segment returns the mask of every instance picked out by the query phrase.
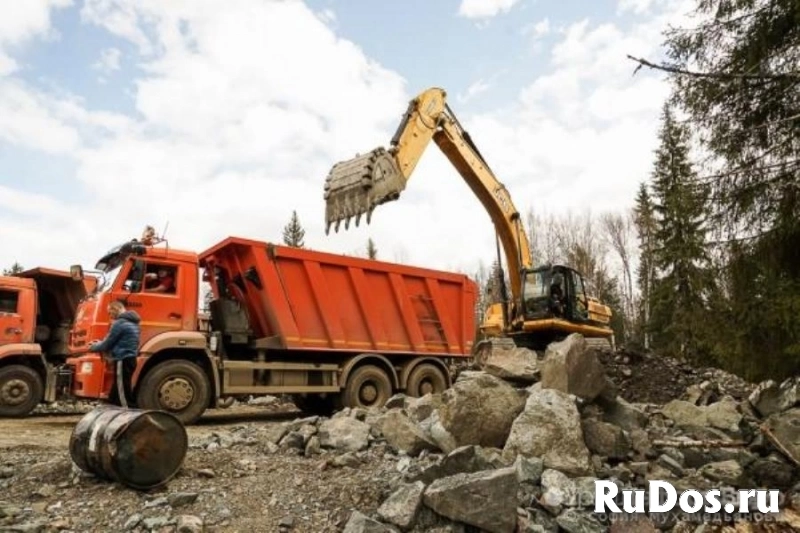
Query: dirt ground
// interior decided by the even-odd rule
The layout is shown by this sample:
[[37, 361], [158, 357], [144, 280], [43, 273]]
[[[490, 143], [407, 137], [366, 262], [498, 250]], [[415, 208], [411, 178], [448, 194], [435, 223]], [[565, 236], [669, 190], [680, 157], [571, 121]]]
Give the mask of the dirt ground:
[[189, 447], [182, 469], [166, 486], [146, 492], [138, 491], [82, 473], [72, 464], [69, 454], [69, 439], [74, 427], [83, 415], [42, 413], [23, 419], [0, 419], [0, 531], [37, 532], [62, 531], [146, 531], [173, 532], [180, 514], [203, 519], [205, 531], [248, 532], [340, 531], [353, 510], [372, 513], [392, 490], [386, 483], [397, 471], [398, 457], [380, 445], [355, 454], [341, 464], [333, 461], [339, 454], [305, 456], [302, 450], [265, 446], [264, 434], [303, 415], [290, 403], [266, 407], [238, 406], [223, 410], [211, 410], [195, 425], [187, 427]]
[[[19, 419], [10, 419], [0, 418], [0, 450], [17, 447], [29, 447], [50, 448], [62, 450], [68, 455], [68, 444], [73, 428], [85, 414], [36, 413], [30, 417]], [[191, 440], [201, 438], [221, 429], [230, 429], [230, 425], [252, 423], [273, 423], [293, 419], [303, 415], [291, 406], [285, 406], [279, 409], [241, 405], [233, 408], [209, 410], [197, 424], [187, 428]]]

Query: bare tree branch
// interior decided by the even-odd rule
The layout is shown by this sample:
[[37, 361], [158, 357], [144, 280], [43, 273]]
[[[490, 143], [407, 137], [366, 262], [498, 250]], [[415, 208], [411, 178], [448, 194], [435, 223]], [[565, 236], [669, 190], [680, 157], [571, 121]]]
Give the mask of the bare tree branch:
[[735, 79], [766, 80], [788, 80], [800, 79], [800, 73], [796, 72], [769, 74], [753, 74], [733, 73], [711, 72], [696, 72], [665, 65], [661, 65], [653, 63], [645, 59], [627, 55], [628, 58], [640, 64], [633, 73], [635, 74], [643, 65], [652, 69], [678, 74], [686, 75], [701, 78], [706, 78], [730, 80]]

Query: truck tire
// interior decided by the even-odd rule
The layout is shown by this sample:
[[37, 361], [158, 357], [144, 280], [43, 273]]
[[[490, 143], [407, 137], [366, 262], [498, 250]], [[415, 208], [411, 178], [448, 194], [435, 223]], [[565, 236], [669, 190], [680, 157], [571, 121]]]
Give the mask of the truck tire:
[[382, 407], [392, 395], [393, 391], [389, 376], [379, 367], [372, 365], [364, 365], [355, 369], [348, 378], [342, 397], [344, 406], [352, 408], [361, 408]]
[[407, 395], [413, 397], [421, 397], [427, 394], [435, 394], [440, 393], [447, 389], [447, 379], [441, 369], [435, 365], [427, 363], [422, 363], [415, 367], [410, 374], [407, 382], [406, 391]]
[[184, 425], [190, 425], [197, 421], [205, 411], [210, 403], [211, 387], [209, 379], [205, 372], [197, 365], [188, 361], [180, 360], [170, 360], [158, 364], [146, 374], [140, 384], [137, 397], [138, 407], [142, 409], [151, 409], [164, 411], [176, 416]]
[[31, 413], [36, 406], [43, 400], [44, 386], [41, 376], [33, 369], [24, 365], [15, 364], [0, 368], [0, 417], [23, 417]]

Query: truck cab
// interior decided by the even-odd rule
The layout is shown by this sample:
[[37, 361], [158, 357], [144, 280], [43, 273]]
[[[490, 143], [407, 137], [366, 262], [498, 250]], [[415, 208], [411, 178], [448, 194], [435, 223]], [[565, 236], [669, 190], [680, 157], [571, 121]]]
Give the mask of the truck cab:
[[54, 401], [57, 395], [58, 381], [58, 367], [64, 363], [69, 353], [68, 342], [70, 329], [79, 303], [95, 286], [95, 279], [80, 277], [74, 280], [68, 272], [43, 268], [36, 268], [11, 276], [0, 276], [0, 416], [23, 416], [29, 413], [42, 401]]
[[[80, 304], [70, 338], [70, 363], [73, 368], [72, 394], [78, 397], [108, 399], [111, 395], [114, 378], [114, 367], [106, 362], [102, 355], [88, 352], [88, 346], [91, 341], [104, 339], [111, 325], [107, 307], [113, 301], [121, 301], [128, 311], [136, 312], [140, 317], [140, 350], [133, 379], [135, 390], [139, 380], [155, 362], [149, 358], [153, 353], [166, 358], [172, 349], [179, 350], [189, 347], [204, 349], [206, 345], [205, 337], [199, 330], [199, 313], [198, 302], [199, 286], [197, 253], [156, 246], [152, 243], [133, 240], [115, 247], [98, 260], [94, 270], [100, 279], [96, 290]], [[176, 402], [191, 400], [191, 384], [175, 381], [163, 385], [158, 393], [180, 397]], [[74, 266], [75, 276], [82, 276], [82, 268]]]

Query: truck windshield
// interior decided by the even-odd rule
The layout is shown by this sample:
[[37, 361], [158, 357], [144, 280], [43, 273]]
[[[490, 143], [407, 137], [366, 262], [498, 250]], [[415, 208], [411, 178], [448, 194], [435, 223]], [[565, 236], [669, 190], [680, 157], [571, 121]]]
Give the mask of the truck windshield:
[[115, 267], [102, 273], [102, 277], [99, 281], [97, 291], [102, 292], [108, 292], [113, 286], [115, 281], [119, 274], [122, 269], [122, 264], [120, 264]]

